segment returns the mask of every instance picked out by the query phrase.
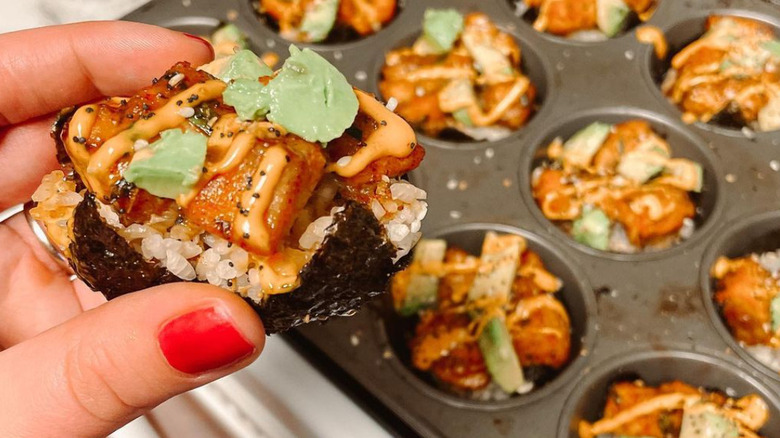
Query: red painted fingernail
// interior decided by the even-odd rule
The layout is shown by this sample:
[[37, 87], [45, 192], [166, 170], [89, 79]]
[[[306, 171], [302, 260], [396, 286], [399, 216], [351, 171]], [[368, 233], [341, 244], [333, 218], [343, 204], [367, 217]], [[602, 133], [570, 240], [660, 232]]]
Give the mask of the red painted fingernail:
[[158, 335], [160, 347], [165, 357], [171, 366], [180, 371], [191, 374], [197, 374], [223, 367], [236, 362], [252, 354], [256, 347], [246, 339], [234, 325], [229, 315], [224, 309], [211, 307], [194, 311], [178, 317], [168, 322], [163, 326]]
[[205, 39], [199, 36], [187, 33], [184, 33], [184, 35], [192, 39], [196, 40], [204, 45], [210, 50], [212, 60], [215, 56], [215, 50], [212, 44]]

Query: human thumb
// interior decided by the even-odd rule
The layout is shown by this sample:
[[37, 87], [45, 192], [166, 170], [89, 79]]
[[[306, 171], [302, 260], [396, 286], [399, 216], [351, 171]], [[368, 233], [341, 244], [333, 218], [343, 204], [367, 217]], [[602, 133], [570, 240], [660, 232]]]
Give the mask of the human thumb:
[[207, 285], [181, 283], [162, 286], [120, 297], [0, 353], [0, 437], [88, 437], [105, 436], [170, 397], [210, 382], [246, 366], [258, 356], [264, 345], [264, 332], [261, 322], [251, 308], [232, 293]]

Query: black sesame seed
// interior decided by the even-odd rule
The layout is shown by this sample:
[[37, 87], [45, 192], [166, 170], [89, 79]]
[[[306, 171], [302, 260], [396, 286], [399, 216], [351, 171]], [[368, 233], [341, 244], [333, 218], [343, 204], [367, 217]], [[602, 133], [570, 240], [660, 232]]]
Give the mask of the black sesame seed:
[[228, 242], [227, 245], [228, 248], [232, 247], [233, 243], [232, 245], [232, 242]]
[[252, 197], [256, 199], [260, 197], [261, 196], [257, 193], [253, 193]]
[[244, 239], [248, 239], [250, 236], [250, 234], [248, 233], [244, 233], [243, 236]]
[[[227, 283], [227, 284], [230, 288], [231, 286], [232, 288], [233, 282], [232, 280], [228, 280]], [[232, 267], [232, 264], [231, 265]]]
[[86, 138], [77, 136], [74, 136], [73, 139], [73, 141], [77, 143], [84, 144], [86, 143]]
[[236, 207], [240, 210], [242, 209], [242, 205], [239, 201], [236, 205]]
[[416, 147], [416, 143], [415, 142], [411, 142], [410, 144], [410, 148], [413, 149]]
[[134, 118], [133, 114], [128, 114], [125, 116], [129, 119], [133, 119]]
[[90, 113], [94, 112], [94, 109], [91, 107], [87, 107], [85, 111], [88, 113]]
[[288, 155], [286, 155], [285, 158], [286, 162], [288, 162], [288, 164], [291, 160], [290, 156]]
[[224, 133], [220, 133], [220, 138], [224, 138], [225, 136], [225, 134]]
[[148, 104], [144, 103], [142, 106], [143, 110], [148, 111], [150, 108]]
[[196, 94], [193, 94], [186, 100], [190, 103], [197, 101], [199, 98], [200, 97]]
[[181, 106], [183, 103], [183, 101], [181, 100], [177, 100], [176, 103], [177, 106]]
[[262, 170], [261, 169], [260, 173], [259, 173], [261, 177], [264, 176], [266, 176], [266, 172]]
[[152, 80], [152, 84], [154, 85], [158, 83], [159, 79], [155, 78]]
[[228, 132], [227, 136], [228, 138], [232, 138], [234, 135], [234, 133], [232, 132]]
[[230, 262], [228, 263], [230, 267], [234, 267], [234, 263], [232, 261], [228, 261]]
[[202, 173], [207, 173], [208, 171], [209, 170], [205, 167], [202, 167]]
[[381, 120], [383, 121], [380, 121], [380, 125], [385, 126], [387, 125], [387, 122], [385, 120]]
[[126, 99], [122, 99], [120, 102], [120, 105], [124, 106], [127, 105], [127, 101]]

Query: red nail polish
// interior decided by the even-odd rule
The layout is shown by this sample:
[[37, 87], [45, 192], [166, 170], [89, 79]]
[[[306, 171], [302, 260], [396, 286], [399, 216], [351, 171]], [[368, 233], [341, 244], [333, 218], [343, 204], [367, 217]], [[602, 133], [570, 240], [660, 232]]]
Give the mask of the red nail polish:
[[170, 365], [180, 371], [191, 374], [197, 374], [226, 366], [248, 356], [254, 352], [255, 348], [234, 326], [228, 313], [222, 309], [212, 307], [194, 311], [178, 317], [166, 323], [159, 332], [158, 337], [160, 348]]
[[203, 38], [199, 36], [187, 33], [183, 34], [189, 38], [194, 39], [206, 46], [210, 51], [211, 53], [212, 60], [215, 56], [215, 50], [213, 46], [210, 42]]

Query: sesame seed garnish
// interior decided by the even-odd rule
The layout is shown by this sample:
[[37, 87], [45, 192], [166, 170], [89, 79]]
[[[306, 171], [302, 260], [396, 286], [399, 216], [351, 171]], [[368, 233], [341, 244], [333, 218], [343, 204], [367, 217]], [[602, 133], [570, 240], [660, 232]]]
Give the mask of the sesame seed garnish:
[[208, 171], [209, 170], [205, 167], [202, 167], [202, 173], [207, 173]]
[[183, 103], [183, 101], [181, 100], [177, 100], [176, 103], [177, 106], [181, 106]]
[[261, 196], [257, 193], [254, 193], [253, 192], [252, 197], [256, 199], [260, 197]]
[[381, 120], [383, 121], [380, 121], [380, 125], [385, 126], [387, 125], [387, 122], [385, 120]]
[[250, 234], [248, 233], [244, 233], [243, 236], [244, 239], [248, 239], [250, 236]]
[[94, 109], [91, 107], [87, 107], [85, 111], [88, 113], [90, 113], [94, 112]]
[[218, 118], [218, 117], [215, 116], [210, 119], [209, 120], [207, 124], [209, 125], [207, 126], [213, 127], [213, 125], [217, 122]]
[[125, 116], [129, 119], [133, 119], [134, 117], [132, 113], [130, 113]]
[[77, 136], [74, 136], [73, 139], [73, 141], [77, 143], [84, 144], [86, 143], [86, 138]]
[[286, 155], [285, 158], [286, 162], [288, 162], [288, 164], [291, 160], [290, 156], [288, 155]]
[[156, 114], [153, 112], [151, 112], [142, 117], [143, 119], [148, 120], [155, 116]]
[[191, 107], [184, 107], [179, 109], [177, 113], [181, 116], [187, 118], [193, 117], [195, 114], [195, 110]]
[[232, 138], [234, 135], [234, 133], [232, 132], [228, 132], [227, 135], [228, 138]]
[[133, 147], [135, 152], [145, 148], [149, 146], [149, 142], [143, 139], [139, 139], [135, 141]]
[[266, 172], [262, 170], [261, 170], [259, 174], [260, 174], [261, 177], [266, 176]]
[[199, 98], [200, 97], [196, 94], [193, 94], [186, 100], [190, 103], [192, 103], [198, 100]]
[[120, 105], [123, 106], [127, 105], [127, 102], [129, 102], [125, 99], [123, 99], [120, 101]]
[[349, 165], [349, 164], [352, 160], [352, 156], [347, 155], [347, 156], [342, 157], [337, 161], [337, 165], [340, 167], [345, 167]]
[[172, 77], [168, 82], [169, 87], [174, 87], [180, 83], [181, 81], [185, 79], [185, 75], [181, 73], [178, 73]]

